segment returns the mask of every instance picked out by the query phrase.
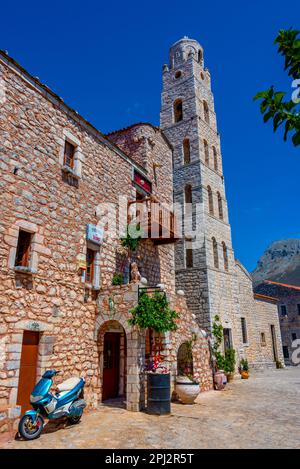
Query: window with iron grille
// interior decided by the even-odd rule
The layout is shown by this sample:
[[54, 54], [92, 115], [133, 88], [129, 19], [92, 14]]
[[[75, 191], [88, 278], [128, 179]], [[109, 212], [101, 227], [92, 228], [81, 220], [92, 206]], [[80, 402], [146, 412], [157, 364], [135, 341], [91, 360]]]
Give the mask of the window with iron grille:
[[246, 324], [246, 320], [245, 318], [241, 318], [242, 335], [243, 342], [244, 344], [248, 343], [247, 330]]
[[16, 268], [17, 266], [28, 267], [29, 265], [30, 250], [32, 237], [32, 234], [28, 232], [21, 230], [19, 232], [17, 248], [16, 253], [15, 264]]

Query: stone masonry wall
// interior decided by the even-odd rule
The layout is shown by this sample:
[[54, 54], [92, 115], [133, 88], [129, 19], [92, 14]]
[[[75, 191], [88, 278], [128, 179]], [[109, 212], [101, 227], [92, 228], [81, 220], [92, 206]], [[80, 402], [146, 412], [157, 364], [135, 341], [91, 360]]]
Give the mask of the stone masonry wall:
[[[119, 240], [106, 237], [100, 251], [100, 290], [96, 291], [83, 281], [76, 257], [86, 253], [86, 224], [107, 220], [111, 224], [112, 214], [96, 208], [103, 202], [117, 204], [120, 192], [131, 200], [136, 196], [131, 177], [135, 168], [142, 173], [146, 170], [97, 131], [51, 91], [33, 78], [10, 58], [0, 54], [0, 78], [5, 85], [5, 97], [0, 109], [0, 126], [2, 130], [0, 144], [0, 208], [0, 338], [1, 344], [0, 405], [16, 406], [23, 332], [27, 330], [39, 331], [40, 337], [37, 371], [37, 379], [48, 368], [59, 368], [64, 379], [73, 375], [84, 376], [86, 380], [85, 396], [90, 407], [97, 407], [101, 400], [102, 338], [95, 331], [97, 327], [104, 333], [104, 323], [112, 320], [111, 311], [103, 317], [103, 324], [99, 322], [98, 298], [107, 291], [121, 305], [116, 314], [127, 335], [127, 408], [138, 411], [142, 404], [137, 388], [139, 377], [137, 370], [143, 359], [144, 342], [140, 334], [129, 329], [125, 318], [133, 299], [126, 303], [126, 290], [132, 286], [112, 287], [111, 283], [116, 267]], [[143, 241], [137, 259], [142, 274], [149, 277], [149, 281], [164, 283], [168, 294], [174, 294], [174, 245], [155, 246], [151, 241]], [[172, 176], [168, 176], [165, 185], [163, 173], [172, 165], [171, 150], [158, 131], [147, 127], [147, 132], [151, 132], [153, 153], [148, 157], [156, 161], [161, 157], [161, 173], [155, 176], [148, 168], [147, 173], [161, 201], [172, 201]], [[33, 239], [30, 260], [30, 273], [17, 272], [14, 265], [19, 229], [31, 232]], [[62, 167], [62, 155], [66, 139], [76, 144], [76, 177], [66, 177]], [[204, 365], [202, 388], [210, 387], [206, 359], [196, 359]], [[187, 324], [191, 321], [190, 312], [186, 309], [182, 320]], [[185, 336], [191, 335], [187, 330]]]
[[[254, 296], [251, 277], [239, 262], [236, 262], [237, 283], [239, 296], [239, 325], [240, 345], [239, 350], [240, 358], [245, 357], [248, 359], [250, 366], [254, 368], [275, 367], [275, 362], [272, 343], [271, 326], [273, 324], [275, 328], [276, 336], [276, 348], [279, 361], [283, 362], [282, 348], [276, 301], [266, 298], [255, 298]], [[246, 320], [247, 334], [247, 343], [243, 343], [242, 338], [241, 320], [242, 316]], [[265, 341], [262, 341], [262, 332], [265, 337]]]

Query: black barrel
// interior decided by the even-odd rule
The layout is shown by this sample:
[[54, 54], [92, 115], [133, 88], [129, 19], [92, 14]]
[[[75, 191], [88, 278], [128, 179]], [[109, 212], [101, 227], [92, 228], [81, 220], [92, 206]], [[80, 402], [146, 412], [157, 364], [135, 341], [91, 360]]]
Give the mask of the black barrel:
[[170, 379], [170, 375], [168, 372], [167, 374], [149, 373], [147, 381], [147, 413], [152, 414], [158, 415], [162, 415], [169, 414], [171, 410], [171, 406]]

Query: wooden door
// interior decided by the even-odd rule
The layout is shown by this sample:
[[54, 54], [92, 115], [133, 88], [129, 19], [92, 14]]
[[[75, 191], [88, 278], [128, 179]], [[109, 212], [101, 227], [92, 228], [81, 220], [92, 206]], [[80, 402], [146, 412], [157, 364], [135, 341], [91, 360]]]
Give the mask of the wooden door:
[[120, 333], [105, 333], [104, 338], [104, 350], [103, 373], [103, 386], [102, 399], [103, 401], [112, 398], [118, 397], [119, 393], [119, 380], [120, 358]]
[[277, 344], [276, 338], [275, 327], [276, 326], [272, 325], [270, 326], [271, 330], [272, 344], [273, 353], [273, 357], [275, 362], [278, 361]]
[[19, 380], [17, 400], [17, 404], [22, 406], [21, 410], [22, 414], [27, 410], [31, 409], [30, 400], [30, 395], [36, 383], [36, 375], [37, 363], [39, 340], [39, 332], [24, 331], [21, 355]]

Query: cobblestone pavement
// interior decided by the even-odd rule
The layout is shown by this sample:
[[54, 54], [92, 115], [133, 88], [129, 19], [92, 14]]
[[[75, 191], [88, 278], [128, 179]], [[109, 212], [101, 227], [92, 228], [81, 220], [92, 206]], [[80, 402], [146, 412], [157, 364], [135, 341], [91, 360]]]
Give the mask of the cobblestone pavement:
[[248, 381], [237, 378], [222, 392], [213, 391], [201, 394], [194, 406], [187, 406], [180, 404], [172, 404], [172, 415], [158, 417], [140, 413], [134, 413], [121, 409], [104, 406], [96, 411], [85, 414], [80, 424], [75, 426], [57, 425], [47, 425], [39, 439], [31, 442], [19, 441], [12, 441], [6, 444], [7, 448], [151, 448], [300, 448], [300, 367], [281, 370], [271, 370], [251, 376]]

